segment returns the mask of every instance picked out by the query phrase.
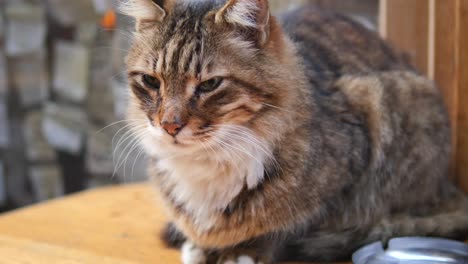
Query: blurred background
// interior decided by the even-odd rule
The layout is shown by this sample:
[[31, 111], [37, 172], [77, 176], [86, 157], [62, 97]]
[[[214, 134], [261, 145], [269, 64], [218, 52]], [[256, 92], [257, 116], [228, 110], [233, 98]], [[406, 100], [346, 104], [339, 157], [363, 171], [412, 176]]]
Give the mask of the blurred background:
[[[89, 188], [145, 180], [145, 157], [131, 136], [124, 123], [128, 91], [125, 80], [124, 58], [131, 40], [132, 21], [117, 14], [114, 0], [0, 0], [0, 211], [5, 211]], [[346, 12], [373, 30], [377, 29], [378, 0], [311, 0], [320, 7]], [[272, 12], [278, 12], [299, 5], [302, 1], [271, 0]]]

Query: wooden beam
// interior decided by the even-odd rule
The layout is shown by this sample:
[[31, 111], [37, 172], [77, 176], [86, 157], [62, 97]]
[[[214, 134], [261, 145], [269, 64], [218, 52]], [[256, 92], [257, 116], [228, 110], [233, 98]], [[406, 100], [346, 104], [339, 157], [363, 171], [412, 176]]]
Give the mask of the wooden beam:
[[387, 34], [387, 30], [388, 26], [387, 22], [388, 22], [387, 12], [388, 2], [387, 0], [380, 0], [379, 3], [379, 20], [378, 18], [379, 24], [379, 30], [380, 34], [383, 38], [388, 39]]
[[434, 79], [435, 71], [435, 56], [436, 34], [436, 17], [437, 13], [436, 6], [437, 5], [436, 0], [427, 0], [429, 1], [428, 12], [428, 52], [427, 57], [428, 59], [427, 74], [430, 79]]
[[425, 0], [382, 0], [380, 3], [380, 29], [381, 35], [401, 50], [405, 52], [411, 62], [421, 73], [428, 74], [429, 69], [428, 66], [428, 57], [429, 47], [428, 43], [429, 31], [428, 17], [429, 19], [429, 1]]
[[456, 65], [458, 69], [455, 76], [457, 88], [456, 96], [458, 112], [456, 128], [457, 132], [456, 155], [456, 171], [457, 181], [462, 188], [468, 193], [468, 48], [468, 0], [456, 0], [456, 27], [457, 32]]
[[457, 139], [458, 91], [458, 80], [457, 76], [458, 66], [458, 46], [457, 42], [458, 34], [457, 23], [456, 19], [457, 15], [457, 0], [451, 0], [447, 1], [435, 1], [435, 23], [434, 54], [433, 76], [439, 87], [444, 97], [448, 112], [450, 117], [452, 130], [452, 141], [453, 151], [451, 178], [455, 181], [455, 174], [457, 146]]

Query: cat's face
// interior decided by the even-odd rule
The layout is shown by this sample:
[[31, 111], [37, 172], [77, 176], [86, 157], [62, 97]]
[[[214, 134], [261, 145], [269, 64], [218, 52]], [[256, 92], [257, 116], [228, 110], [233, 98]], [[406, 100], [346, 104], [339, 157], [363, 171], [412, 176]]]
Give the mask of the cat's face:
[[158, 144], [171, 149], [184, 148], [200, 148], [206, 144], [222, 144], [224, 134], [239, 137], [246, 133], [252, 134], [258, 131], [262, 117], [276, 109], [271, 106], [278, 106], [280, 93], [274, 89], [271, 66], [272, 49], [277, 48], [270, 44], [270, 20], [267, 1], [236, 0], [225, 3], [218, 1], [164, 1], [134, 0], [127, 3], [126, 12], [136, 17], [137, 27], [134, 43], [127, 59], [129, 82], [132, 92], [131, 117], [147, 121], [149, 131], [146, 135]]

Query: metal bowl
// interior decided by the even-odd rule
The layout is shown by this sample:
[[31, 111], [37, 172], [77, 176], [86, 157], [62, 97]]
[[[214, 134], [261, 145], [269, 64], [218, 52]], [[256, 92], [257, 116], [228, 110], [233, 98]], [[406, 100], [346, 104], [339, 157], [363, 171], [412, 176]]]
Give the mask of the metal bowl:
[[362, 248], [353, 254], [353, 263], [356, 264], [439, 264], [445, 263], [464, 264], [468, 264], [468, 245], [461, 242], [446, 239], [436, 238], [408, 237], [390, 239], [386, 250], [381, 242], [377, 242], [366, 246]]

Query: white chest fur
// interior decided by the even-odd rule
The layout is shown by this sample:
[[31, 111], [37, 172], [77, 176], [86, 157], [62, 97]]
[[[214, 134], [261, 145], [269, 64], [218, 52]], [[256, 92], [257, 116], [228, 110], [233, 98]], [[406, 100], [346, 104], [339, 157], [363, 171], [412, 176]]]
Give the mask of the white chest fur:
[[156, 168], [161, 178], [158, 181], [162, 190], [169, 196], [171, 200], [181, 206], [194, 217], [196, 224], [202, 231], [211, 228], [210, 220], [226, 208], [233, 199], [246, 187], [250, 189], [255, 188], [264, 179], [264, 165], [272, 160], [272, 154], [267, 144], [258, 138], [250, 131], [243, 131], [243, 137], [230, 133], [230, 137], [224, 136], [222, 129], [216, 137], [207, 142], [201, 143], [200, 148], [188, 149], [183, 147], [179, 148], [165, 140], [161, 140], [161, 133], [157, 132], [143, 140], [143, 144], [149, 154], [157, 158]]
[[245, 186], [250, 189], [255, 187], [263, 180], [265, 155], [261, 152], [252, 147], [242, 146], [242, 150], [231, 149], [230, 152], [224, 152], [220, 149], [211, 151], [207, 150], [204, 155], [198, 152], [199, 156], [185, 156], [162, 159], [158, 161], [157, 168], [166, 175], [165, 180], [163, 184], [171, 190], [170, 197], [179, 204], [183, 205], [184, 209], [194, 215], [201, 225], [205, 226], [209, 223], [205, 222], [213, 215], [226, 208], [231, 201], [240, 193]]

